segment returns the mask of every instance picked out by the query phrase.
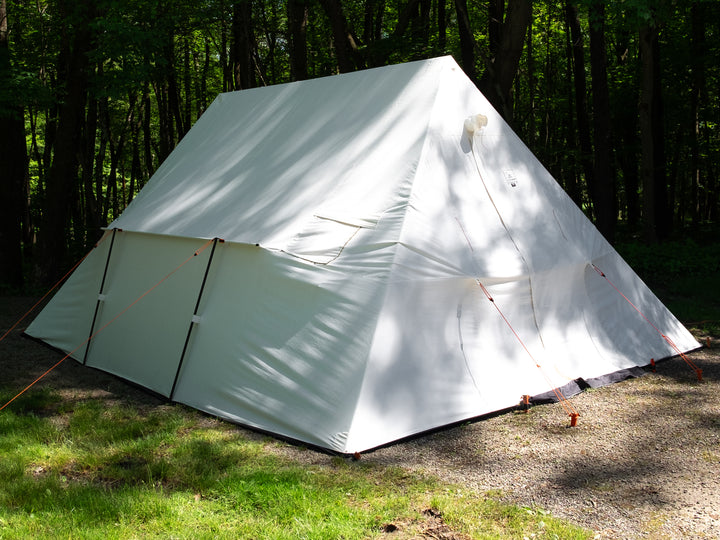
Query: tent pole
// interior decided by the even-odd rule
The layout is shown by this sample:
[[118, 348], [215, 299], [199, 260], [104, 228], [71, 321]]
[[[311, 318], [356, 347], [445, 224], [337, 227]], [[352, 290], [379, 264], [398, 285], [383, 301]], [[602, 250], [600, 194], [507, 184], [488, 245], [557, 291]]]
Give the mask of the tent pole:
[[101, 301], [109, 266], [110, 259], [114, 244], [116, 234], [119, 229], [114, 228], [109, 248], [103, 275], [99, 291], [93, 318], [88, 339], [88, 340], [83, 359], [83, 365], [86, 365], [92, 338], [94, 334], [94, 330]]
[[213, 244], [201, 285], [193, 313], [193, 318], [190, 323], [179, 362], [173, 382], [172, 388], [168, 397], [172, 402], [179, 376], [184, 360], [193, 328], [196, 323], [195, 317], [197, 316], [198, 311], [201, 300], [217, 244], [219, 240], [217, 237], [213, 239]]

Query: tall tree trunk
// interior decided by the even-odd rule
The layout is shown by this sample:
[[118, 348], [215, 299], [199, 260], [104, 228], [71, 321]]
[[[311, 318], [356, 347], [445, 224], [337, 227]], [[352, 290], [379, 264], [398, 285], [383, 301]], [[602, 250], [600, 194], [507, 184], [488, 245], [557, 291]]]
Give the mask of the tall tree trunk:
[[437, 9], [438, 35], [438, 47], [441, 51], [445, 51], [447, 44], [447, 0], [438, 0]]
[[232, 39], [231, 46], [231, 61], [233, 68], [233, 75], [234, 89], [238, 90], [256, 87], [253, 66], [253, 43], [252, 4], [251, 0], [236, 0], [233, 5]]
[[[583, 35], [578, 14], [577, 6], [568, 1], [566, 5], [566, 19], [571, 42], [573, 74], [575, 111], [580, 151], [580, 160], [588, 193], [592, 193], [593, 187], [592, 146], [590, 132], [590, 124], [588, 115], [585, 59]], [[576, 203], [580, 204], [580, 186], [577, 186], [577, 190], [574, 194]]]
[[691, 164], [690, 205], [692, 224], [697, 225], [700, 220], [699, 192], [701, 181], [700, 150], [700, 99], [704, 84], [705, 26], [703, 7], [699, 2], [693, 2], [691, 9], [691, 23], [692, 77], [691, 98], [690, 102], [691, 112], [690, 142]]
[[308, 78], [307, 50], [307, 32], [309, 5], [307, 0], [288, 0], [287, 8], [288, 12], [288, 23], [290, 38], [290, 67], [291, 79], [294, 81], [304, 80]]
[[219, 10], [222, 15], [219, 22], [220, 29], [219, 59], [222, 71], [222, 83], [223, 93], [232, 90], [233, 84], [233, 80], [231, 67], [231, 63], [228, 58], [228, 34], [226, 20], [232, 20], [232, 17], [227, 17], [227, 5], [224, 0], [220, 0], [219, 5]]
[[525, 41], [525, 36], [531, 20], [532, 10], [532, 0], [508, 0], [505, 19], [502, 25], [499, 46], [496, 54], [487, 65], [479, 86], [485, 95], [505, 119], [512, 123], [513, 111], [511, 92], [514, 80], [517, 73]]
[[[573, 152], [569, 152], [567, 157], [565, 171], [565, 180], [564, 187], [568, 194], [578, 207], [582, 208], [582, 198], [579, 180], [579, 172], [578, 164]], [[571, 149], [577, 147], [577, 134], [574, 105], [576, 101], [574, 94], [572, 85], [567, 85], [566, 114], [566, 136], [565, 143], [567, 148]], [[565, 43], [566, 47], [565, 64], [565, 76], [567, 80], [573, 80], [574, 75], [573, 68], [574, 64], [573, 59], [573, 46], [570, 29], [568, 7], [566, 4], [565, 23], [566, 21]]]
[[[184, 89], [183, 125], [184, 125], [186, 132], [189, 130], [192, 124], [192, 93], [193, 89], [192, 78], [192, 72], [190, 64], [190, 38], [186, 36], [183, 42], [183, 77]], [[130, 108], [132, 109], [133, 105], [131, 103]]]
[[[615, 86], [615, 90], [618, 94], [623, 96], [623, 100], [614, 107], [613, 123], [615, 127], [614, 132], [617, 142], [614, 149], [614, 153], [622, 173], [625, 215], [630, 232], [636, 232], [639, 224], [641, 215], [639, 170], [638, 165], [639, 148], [638, 143], [638, 94], [636, 80], [619, 82]], [[629, 67], [631, 63], [629, 52], [631, 33], [627, 30], [621, 30], [615, 34], [615, 64], [626, 69], [635, 69]]]
[[671, 232], [672, 218], [668, 214], [665, 162], [662, 94], [660, 71], [658, 28], [653, 24], [649, 24], [641, 28], [639, 38], [642, 69], [640, 102], [639, 110], [641, 141], [641, 176], [643, 188], [643, 202], [645, 238], [648, 243], [666, 239]]
[[425, 46], [429, 43], [430, 27], [430, 20], [431, 4], [430, 0], [419, 0], [416, 5], [416, 9], [411, 12], [410, 31], [412, 42], [421, 46]]
[[[0, 197], [0, 286], [7, 285], [18, 289], [23, 283], [22, 246], [22, 226], [26, 198], [24, 197], [27, 174], [27, 149], [25, 137], [23, 108], [15, 103], [14, 92], [9, 92], [8, 100], [0, 99]], [[7, 12], [5, 0], [0, 0], [0, 83], [7, 88], [12, 86], [13, 71], [8, 40]]]
[[504, 15], [505, 0], [488, 0], [488, 30], [489, 50], [492, 57], [493, 57], [499, 52], [502, 33], [502, 26]]
[[343, 11], [342, 5], [340, 0], [319, 0], [327, 14], [330, 21], [337, 64], [339, 72], [343, 73], [352, 71], [356, 68], [356, 63], [354, 57], [357, 51], [357, 46], [354, 39], [349, 31], [346, 17]]
[[159, 128], [158, 141], [158, 162], [163, 163], [175, 146], [173, 115], [171, 109], [168, 84], [169, 77], [161, 75], [159, 79], [154, 86], [154, 91], [157, 103], [158, 123]]
[[593, 191], [592, 193], [597, 227], [609, 242], [613, 242], [617, 215], [616, 193], [614, 172], [612, 166], [612, 155], [610, 121], [610, 106], [606, 64], [607, 60], [605, 40], [605, 16], [603, 0], [593, 0], [590, 9], [590, 47], [591, 63], [594, 141]]
[[143, 153], [145, 170], [144, 174], [145, 178], [150, 178], [154, 172], [155, 169], [153, 161], [151, 123], [151, 108], [150, 87], [149, 83], [146, 83], [143, 93], [143, 103], [142, 110], [143, 118], [142, 122], [143, 142]]
[[[84, 134], [84, 149], [82, 157], [82, 166], [81, 183], [84, 197], [84, 211], [86, 227], [89, 233], [90, 239], [95, 240], [97, 233], [104, 224], [101, 219], [101, 214], [96, 193], [102, 189], [94, 189], [93, 182], [94, 165], [96, 156], [96, 146], [99, 104], [97, 99], [93, 98], [88, 102]], [[101, 156], [98, 160], [98, 168], [101, 174], [103, 161]]]
[[53, 159], [48, 172], [45, 201], [40, 233], [40, 271], [43, 278], [52, 281], [59, 277], [67, 262], [67, 247], [71, 206], [76, 187], [78, 168], [78, 156], [81, 150], [84, 115], [87, 97], [89, 62], [88, 55], [92, 44], [91, 23], [93, 19], [92, 5], [79, 0], [58, 0], [58, 7], [65, 25], [62, 29], [60, 54], [58, 60], [62, 76], [61, 82], [64, 89], [64, 99], [60, 107]]
[[475, 42], [470, 24], [467, 0], [455, 0], [455, 5], [457, 17], [459, 37], [460, 37], [461, 59], [463, 71], [472, 81], [476, 82], [475, 51]]

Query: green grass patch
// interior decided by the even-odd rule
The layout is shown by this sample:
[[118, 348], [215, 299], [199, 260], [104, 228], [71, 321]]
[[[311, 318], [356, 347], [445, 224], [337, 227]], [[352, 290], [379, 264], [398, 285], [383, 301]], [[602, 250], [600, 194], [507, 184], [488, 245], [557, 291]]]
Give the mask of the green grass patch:
[[[477, 538], [591, 538], [591, 534], [545, 514], [542, 510], [503, 505], [496, 494], [482, 494], [443, 484], [436, 479], [392, 467], [384, 467], [329, 456], [323, 466], [301, 464], [270, 450], [278, 442], [249, 439], [241, 430], [181, 406], [160, 405], [143, 414], [128, 406], [108, 405], [96, 400], [82, 400], [65, 407], [58, 395], [49, 391], [31, 391], [0, 413], [0, 539], [52, 537], [75, 538], [205, 538], [335, 539], [372, 538], [393, 527], [422, 534], [424, 523], [441, 521], [444, 527]], [[0, 399], [9, 399], [11, 391], [0, 391]]]

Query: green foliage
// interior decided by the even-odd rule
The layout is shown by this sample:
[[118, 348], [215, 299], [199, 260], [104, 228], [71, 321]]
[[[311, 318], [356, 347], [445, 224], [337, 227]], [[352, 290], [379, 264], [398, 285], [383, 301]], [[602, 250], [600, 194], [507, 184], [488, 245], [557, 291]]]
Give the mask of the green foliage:
[[206, 538], [367, 538], [379, 535], [385, 524], [421, 522], [426, 514], [441, 514], [452, 528], [479, 538], [529, 537], [536, 534], [552, 538], [591, 538], [588, 533], [555, 519], [539, 509], [517, 508], [498, 503], [495, 495], [485, 495], [444, 485], [432, 478], [392, 467], [380, 467], [328, 456], [325, 465], [303, 465], [275, 451], [276, 442], [249, 439], [234, 427], [178, 406], [158, 406], [143, 412], [121, 405], [92, 400], [64, 403], [55, 392], [33, 392], [0, 414], [0, 478], [0, 538], [62, 537], [67, 538]]

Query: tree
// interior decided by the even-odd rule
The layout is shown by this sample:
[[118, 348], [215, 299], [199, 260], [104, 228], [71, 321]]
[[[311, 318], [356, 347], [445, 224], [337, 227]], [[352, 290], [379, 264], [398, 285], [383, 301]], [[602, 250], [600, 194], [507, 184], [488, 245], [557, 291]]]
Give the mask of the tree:
[[666, 239], [670, 234], [672, 223], [672, 217], [668, 207], [668, 201], [665, 164], [664, 127], [661, 74], [660, 65], [660, 51], [658, 22], [653, 18], [649, 18], [639, 31], [640, 54], [642, 69], [639, 111], [641, 142], [641, 177], [643, 193], [644, 232], [646, 241], [653, 242]]
[[250, 88], [256, 86], [255, 81], [253, 59], [254, 45], [252, 23], [252, 4], [250, 0], [238, 0], [233, 5], [231, 60], [233, 66], [234, 78], [234, 89], [238, 90]]
[[9, 285], [18, 289], [23, 284], [22, 225], [24, 213], [24, 199], [26, 199], [27, 151], [25, 139], [24, 116], [23, 107], [18, 104], [20, 93], [17, 88], [9, 47], [6, 0], [0, 0], [0, 79], [2, 87], [0, 91], [0, 285]]
[[78, 159], [81, 149], [81, 141], [88, 87], [89, 61], [88, 55], [92, 46], [92, 22], [95, 18], [94, 7], [80, 0], [58, 0], [59, 13], [64, 25], [61, 31], [61, 47], [58, 58], [63, 97], [59, 110], [58, 121], [52, 161], [48, 174], [43, 213], [39, 238], [41, 257], [39, 261], [41, 275], [51, 281], [59, 277], [67, 262], [67, 239], [70, 235], [70, 213], [76, 191], [76, 182], [79, 164]]
[[500, 37], [494, 57], [487, 62], [485, 71], [479, 85], [485, 95], [506, 120], [512, 122], [513, 116], [513, 107], [511, 95], [512, 86], [517, 72], [525, 41], [525, 37], [532, 15], [532, 0], [509, 0], [505, 12], [505, 19], [500, 28]]
[[705, 76], [704, 59], [706, 45], [705, 40], [705, 22], [703, 5], [698, 2], [693, 2], [691, 9], [691, 20], [692, 79], [690, 109], [690, 131], [691, 172], [689, 209], [693, 224], [697, 225], [700, 220], [699, 192], [702, 176], [700, 164], [700, 102], [704, 87]]
[[[567, 1], [565, 10], [567, 31], [570, 42], [570, 51], [568, 55], [572, 62], [572, 68], [574, 91], [575, 116], [577, 125], [580, 163], [588, 188], [593, 189], [592, 145], [590, 133], [590, 124], [587, 107], [586, 70], [583, 35], [577, 6]], [[576, 185], [569, 193], [577, 205], [581, 204], [580, 186]], [[570, 141], [571, 145], [575, 146], [574, 136]], [[572, 116], [567, 123], [572, 127]]]
[[308, 0], [288, 0], [287, 8], [288, 12], [288, 24], [290, 48], [289, 56], [290, 58], [290, 71], [291, 79], [295, 81], [307, 79], [308, 75], [307, 56], [307, 30], [309, 9]]
[[475, 52], [475, 43], [470, 22], [467, 3], [467, 0], [455, 0], [455, 5], [457, 17], [461, 56], [462, 59], [461, 63], [463, 70], [470, 79], [476, 81]]
[[610, 124], [610, 104], [606, 65], [607, 61], [605, 38], [605, 9], [603, 0], [593, 0], [590, 7], [590, 46], [591, 58], [594, 148], [593, 179], [591, 193], [598, 230], [603, 234], [608, 241], [613, 242], [617, 215], [615, 180], [612, 164], [612, 154]]
[[325, 10], [330, 21], [337, 66], [340, 73], [349, 72], [355, 70], [357, 64], [356, 59], [357, 45], [355, 40], [348, 28], [348, 23], [340, 0], [319, 0]]

